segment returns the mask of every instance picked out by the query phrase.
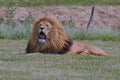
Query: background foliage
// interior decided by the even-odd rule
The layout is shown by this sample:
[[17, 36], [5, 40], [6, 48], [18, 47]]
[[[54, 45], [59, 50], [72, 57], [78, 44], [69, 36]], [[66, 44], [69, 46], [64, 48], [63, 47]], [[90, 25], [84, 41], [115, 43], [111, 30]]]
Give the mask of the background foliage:
[[29, 7], [27, 6], [32, 7], [39, 6], [54, 5], [120, 5], [120, 1], [118, 0], [7, 0], [3, 1], [5, 0], [0, 0], [0, 6], [11, 6], [15, 5], [20, 6], [25, 6]]

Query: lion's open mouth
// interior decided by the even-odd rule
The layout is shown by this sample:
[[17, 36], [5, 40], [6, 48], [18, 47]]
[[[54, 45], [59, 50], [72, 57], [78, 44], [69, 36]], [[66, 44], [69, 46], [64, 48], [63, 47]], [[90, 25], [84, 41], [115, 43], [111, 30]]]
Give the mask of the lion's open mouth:
[[44, 32], [42, 30], [39, 34], [39, 42], [44, 43], [46, 40], [46, 36]]

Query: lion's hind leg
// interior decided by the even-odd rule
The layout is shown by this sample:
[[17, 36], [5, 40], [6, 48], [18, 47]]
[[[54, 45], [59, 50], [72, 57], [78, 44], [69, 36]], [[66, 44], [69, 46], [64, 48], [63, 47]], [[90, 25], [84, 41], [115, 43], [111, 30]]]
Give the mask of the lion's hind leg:
[[95, 55], [102, 56], [104, 56], [108, 54], [106, 53], [101, 49], [97, 47], [92, 45], [86, 44], [85, 46], [85, 50], [84, 48], [83, 53]]

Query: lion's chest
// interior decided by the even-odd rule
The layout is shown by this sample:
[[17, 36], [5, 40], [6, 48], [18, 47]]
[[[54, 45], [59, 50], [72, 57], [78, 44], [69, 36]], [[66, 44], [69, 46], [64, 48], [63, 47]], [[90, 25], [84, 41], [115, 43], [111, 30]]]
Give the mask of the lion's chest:
[[36, 52], [44, 53], [55, 54], [59, 52], [61, 50], [57, 49], [56, 49], [52, 46], [47, 45], [49, 44], [40, 44], [39, 47], [34, 47], [36, 48]]
[[52, 50], [48, 49], [50, 50], [46, 50], [40, 51], [41, 53], [50, 54], [57, 54], [57, 51]]

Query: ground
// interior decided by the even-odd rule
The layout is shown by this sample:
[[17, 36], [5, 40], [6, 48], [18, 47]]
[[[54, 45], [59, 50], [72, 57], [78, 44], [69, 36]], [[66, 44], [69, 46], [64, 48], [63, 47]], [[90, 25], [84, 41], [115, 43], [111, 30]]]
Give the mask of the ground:
[[[0, 38], [1, 36], [0, 43], [0, 80], [120, 80], [120, 40], [118, 36], [119, 36], [120, 24], [120, 0], [0, 0], [0, 33]], [[87, 24], [91, 13], [91, 9], [94, 4], [95, 8], [95, 11], [93, 20], [91, 23], [91, 27], [96, 27], [98, 28], [96, 32], [100, 30], [98, 27], [102, 27], [102, 29], [110, 31], [109, 33], [115, 34], [115, 36], [110, 34], [109, 35], [104, 33], [105, 32], [100, 33], [103, 35], [91, 34], [86, 37], [81, 31], [79, 32], [75, 31], [72, 28], [71, 30], [67, 28], [68, 32], [74, 39], [81, 40], [81, 35], [86, 38], [84, 38], [81, 42], [85, 43], [89, 43], [97, 46], [101, 48], [107, 52], [109, 56], [103, 56], [81, 55], [59, 55], [51, 54], [53, 55], [47, 54], [40, 54], [40, 53], [32, 55], [18, 55], [12, 54], [17, 51], [18, 52], [24, 51], [25, 48], [27, 43], [26, 39], [26, 35], [29, 34], [29, 30], [22, 27], [22, 30], [21, 28], [22, 24], [33, 24], [33, 19], [39, 16], [49, 15], [50, 16], [54, 16], [58, 18], [58, 19], [61, 23], [76, 27], [77, 30], [80, 26], [86, 27]], [[95, 39], [89, 39], [94, 41], [88, 41], [88, 37], [92, 38], [90, 37], [95, 35]], [[13, 38], [9, 39], [17, 39], [15, 40], [6, 40], [12, 35]], [[100, 35], [104, 41], [98, 40]], [[15, 24], [10, 24], [12, 23], [16, 23], [17, 24], [16, 29], [14, 25]], [[25, 38], [21, 36], [24, 36], [24, 34], [19, 32], [25, 32]], [[116, 33], [112, 33], [115, 28]], [[74, 35], [74, 32], [78, 33]], [[18, 40], [22, 38], [24, 40]], [[8, 23], [8, 26], [5, 25]], [[111, 28], [110, 30], [107, 28]], [[15, 32], [13, 35], [11, 34]], [[5, 37], [5, 39], [3, 38], [1, 37]], [[10, 28], [5, 28], [8, 27]]]
[[[76, 27], [86, 27], [87, 24], [90, 17], [91, 13], [92, 6], [82, 6], [75, 5], [73, 6], [54, 6], [38, 7], [9, 7], [11, 8], [4, 7], [0, 7], [0, 18], [3, 18], [3, 21], [6, 22], [8, 18], [12, 18], [9, 20], [15, 23], [18, 23], [20, 20], [24, 22], [29, 16], [30, 15], [33, 17], [31, 18], [35, 18], [39, 16], [45, 16], [45, 15], [57, 17], [59, 21], [59, 22], [64, 23], [69, 23], [75, 26]], [[113, 5], [105, 6], [105, 5], [103, 6], [95, 5], [94, 16], [92, 23], [91, 21], [91, 26], [94, 27], [104, 27], [111, 28], [111, 27], [115, 29], [116, 28], [120, 29], [120, 14], [119, 16], [120, 10], [120, 6], [111, 6]], [[1, 19], [0, 21], [1, 23]], [[30, 21], [30, 18], [29, 19]]]
[[3, 80], [119, 80], [120, 78], [119, 74], [120, 74], [120, 51], [120, 46], [119, 42], [107, 41], [81, 41], [81, 42], [93, 44], [105, 50], [109, 55], [104, 57], [93, 56], [89, 55], [57, 55], [51, 54], [53, 55], [45, 54], [26, 55], [14, 55], [13, 52], [18, 51], [23, 51], [25, 48], [27, 41], [25, 40], [0, 40], [0, 79]]

